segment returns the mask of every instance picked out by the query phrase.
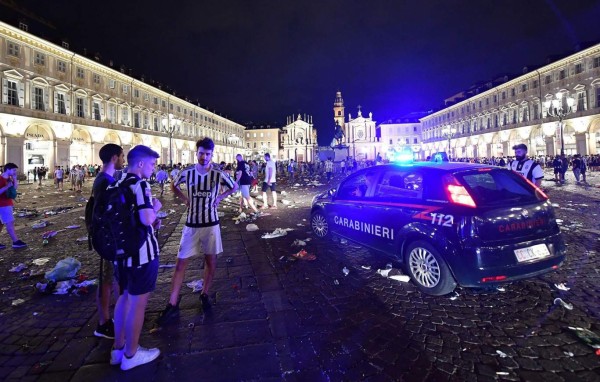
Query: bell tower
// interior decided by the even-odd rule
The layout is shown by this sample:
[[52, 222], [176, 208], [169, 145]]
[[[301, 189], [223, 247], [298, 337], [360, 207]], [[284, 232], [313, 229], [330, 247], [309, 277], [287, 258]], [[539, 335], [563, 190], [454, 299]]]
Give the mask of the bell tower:
[[341, 126], [343, 130], [344, 128], [345, 117], [344, 110], [344, 104], [343, 99], [341, 93], [341, 91], [337, 91], [334, 103], [333, 112], [334, 110], [334, 126], [337, 125]]

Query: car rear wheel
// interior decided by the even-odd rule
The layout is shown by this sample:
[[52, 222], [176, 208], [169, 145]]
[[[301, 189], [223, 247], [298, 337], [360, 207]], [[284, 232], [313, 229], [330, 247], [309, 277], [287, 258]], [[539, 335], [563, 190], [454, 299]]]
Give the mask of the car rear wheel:
[[418, 240], [412, 243], [407, 247], [406, 254], [406, 267], [411, 277], [419, 289], [423, 292], [432, 295], [444, 295], [453, 291], [457, 284], [452, 275], [448, 266], [443, 258], [435, 248], [427, 242]]
[[328, 238], [330, 235], [329, 225], [325, 216], [321, 211], [314, 211], [311, 216], [311, 227], [316, 236], [320, 238]]

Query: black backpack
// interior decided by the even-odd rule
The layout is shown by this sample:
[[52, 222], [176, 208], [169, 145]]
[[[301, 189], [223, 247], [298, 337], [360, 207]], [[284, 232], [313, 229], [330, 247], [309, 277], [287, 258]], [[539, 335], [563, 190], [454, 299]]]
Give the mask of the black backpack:
[[[125, 259], [137, 254], [147, 238], [149, 227], [144, 226], [140, 221], [138, 212], [136, 208], [136, 198], [130, 186], [136, 182], [136, 178], [129, 178], [110, 186], [97, 198], [91, 197], [86, 206], [86, 224], [93, 249], [103, 258], [110, 261], [115, 261]], [[91, 217], [88, 225], [88, 209], [91, 209]], [[88, 208], [91, 202], [93, 207]]]

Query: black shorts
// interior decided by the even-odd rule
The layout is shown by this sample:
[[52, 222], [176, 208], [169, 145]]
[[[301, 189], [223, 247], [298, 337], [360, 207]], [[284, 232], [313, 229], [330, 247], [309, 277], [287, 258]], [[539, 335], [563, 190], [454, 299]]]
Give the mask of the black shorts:
[[270, 187], [267, 183], [268, 182], [263, 182], [262, 187], [262, 192], [265, 192], [270, 188], [272, 192], [275, 192], [276, 190], [276, 185], [275, 183], [271, 183]]
[[560, 172], [560, 170], [558, 169], [554, 169], [554, 174], [559, 174]]
[[159, 263], [158, 255], [150, 262], [138, 267], [125, 267], [119, 264], [115, 264], [114, 272], [116, 280], [118, 281], [121, 295], [126, 290], [131, 295], [140, 295], [154, 291], [156, 285]]

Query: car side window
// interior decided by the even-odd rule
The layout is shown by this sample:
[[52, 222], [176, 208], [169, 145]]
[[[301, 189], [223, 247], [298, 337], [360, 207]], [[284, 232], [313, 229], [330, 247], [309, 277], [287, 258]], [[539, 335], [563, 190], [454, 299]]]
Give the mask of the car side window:
[[423, 192], [423, 177], [421, 173], [416, 171], [387, 171], [383, 176], [376, 197], [390, 199], [397, 199], [401, 198], [418, 199], [422, 198]]
[[337, 194], [339, 199], [356, 200], [361, 200], [374, 197], [377, 192], [378, 187], [377, 180], [377, 171], [368, 171], [356, 175], [348, 179], [342, 184], [341, 184]]

